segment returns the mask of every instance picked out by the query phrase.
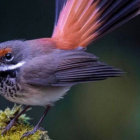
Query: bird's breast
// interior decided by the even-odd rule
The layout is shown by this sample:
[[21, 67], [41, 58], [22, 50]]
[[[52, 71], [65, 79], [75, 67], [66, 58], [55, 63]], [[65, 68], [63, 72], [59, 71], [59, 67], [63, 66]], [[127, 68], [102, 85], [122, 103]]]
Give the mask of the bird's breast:
[[50, 86], [43, 88], [27, 86], [26, 85], [26, 89], [24, 89], [18, 94], [22, 96], [20, 96], [14, 99], [10, 99], [10, 101], [15, 102], [21, 104], [37, 106], [45, 106], [49, 104], [53, 104], [55, 102], [59, 100], [67, 93], [70, 88], [71, 87], [54, 87]]
[[12, 70], [13, 71], [8, 71], [0, 72], [0, 95], [1, 95], [7, 98], [8, 96], [8, 98], [12, 98], [12, 97], [16, 96], [16, 94], [20, 89], [20, 87], [18, 83], [17, 84], [16, 75], [16, 71]]

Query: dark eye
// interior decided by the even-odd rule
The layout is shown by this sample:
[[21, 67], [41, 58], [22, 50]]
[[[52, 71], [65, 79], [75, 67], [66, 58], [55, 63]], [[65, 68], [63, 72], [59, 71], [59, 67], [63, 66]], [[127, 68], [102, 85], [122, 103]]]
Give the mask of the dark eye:
[[10, 61], [12, 61], [14, 57], [13, 57], [12, 53], [7, 53], [5, 56], [5, 60], [9, 62]]

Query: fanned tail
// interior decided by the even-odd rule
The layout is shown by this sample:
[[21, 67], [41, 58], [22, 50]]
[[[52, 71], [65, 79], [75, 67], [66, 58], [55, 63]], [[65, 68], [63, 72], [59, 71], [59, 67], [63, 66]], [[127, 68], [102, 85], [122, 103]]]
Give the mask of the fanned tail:
[[80, 46], [81, 47], [87, 47], [88, 44], [102, 36], [106, 33], [111, 31], [123, 24], [140, 13], [140, 0], [56, 0], [56, 15], [54, 31], [52, 37], [53, 41], [55, 41], [57, 48], [62, 49], [74, 49]]

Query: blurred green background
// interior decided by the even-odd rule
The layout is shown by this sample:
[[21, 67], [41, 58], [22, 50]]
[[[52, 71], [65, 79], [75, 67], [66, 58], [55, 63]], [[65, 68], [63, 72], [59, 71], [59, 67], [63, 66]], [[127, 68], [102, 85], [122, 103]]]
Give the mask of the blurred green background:
[[[115, 31], [109, 34], [90, 45], [88, 51], [95, 54], [104, 62], [122, 69], [127, 73], [123, 77], [108, 79], [108, 80], [78, 85], [73, 88], [65, 98], [65, 99], [58, 102], [56, 104], [49, 113], [43, 124], [43, 127], [48, 130], [50, 137], [55, 140], [133, 140], [140, 140], [140, 30], [140, 17], [135, 18]], [[0, 42], [18, 39], [32, 39], [50, 36], [53, 30], [54, 14], [54, 0], [0, 0]], [[44, 108], [42, 107], [33, 107], [33, 110], [27, 113], [33, 118], [31, 123], [36, 124]], [[8, 106], [12, 106], [13, 104], [0, 97], [0, 109], [4, 109]]]

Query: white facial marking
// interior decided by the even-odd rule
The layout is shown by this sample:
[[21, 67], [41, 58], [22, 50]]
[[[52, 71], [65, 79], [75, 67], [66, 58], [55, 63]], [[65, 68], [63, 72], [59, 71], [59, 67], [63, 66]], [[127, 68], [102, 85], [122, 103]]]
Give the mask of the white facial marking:
[[4, 71], [13, 70], [19, 68], [25, 64], [27, 62], [24, 61], [22, 61], [14, 65], [9, 65], [3, 66], [5, 65], [1, 66], [0, 67], [0, 71]]

